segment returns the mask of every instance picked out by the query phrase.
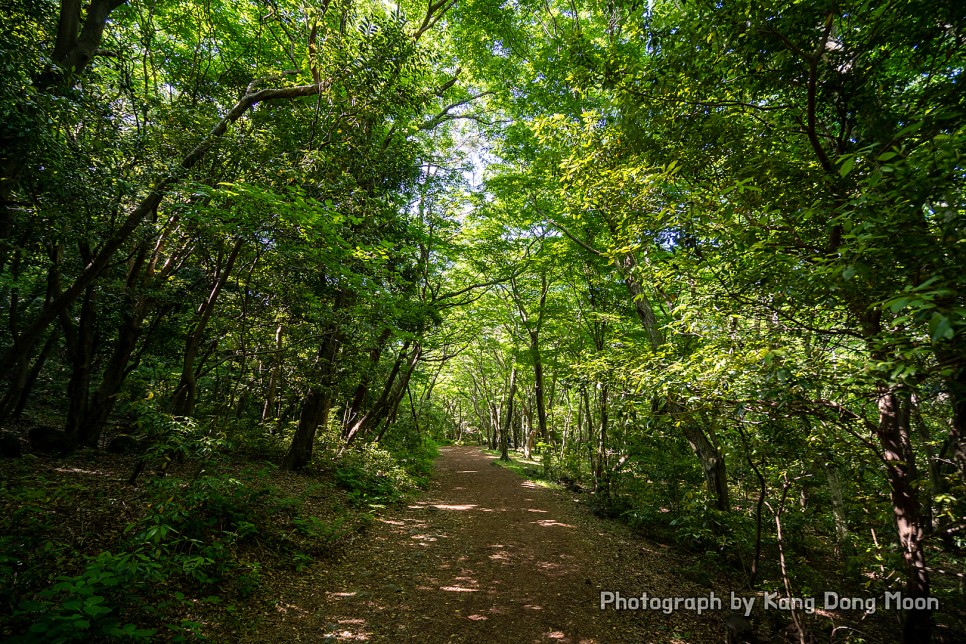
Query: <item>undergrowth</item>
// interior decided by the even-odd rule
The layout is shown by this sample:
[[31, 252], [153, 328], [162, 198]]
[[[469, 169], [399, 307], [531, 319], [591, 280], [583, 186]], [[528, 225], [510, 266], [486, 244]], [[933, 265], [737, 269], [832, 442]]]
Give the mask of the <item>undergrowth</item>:
[[[154, 444], [147, 454], [152, 458], [137, 489], [123, 483], [127, 469], [112, 456], [90, 452], [69, 457], [58, 468], [46, 468], [43, 459], [27, 457], [7, 468], [0, 487], [3, 514], [0, 518], [0, 599], [9, 610], [0, 612], [0, 640], [16, 642], [65, 642], [95, 639], [138, 639], [193, 640], [209, 634], [211, 613], [220, 613], [221, 623], [230, 623], [242, 604], [270, 591], [269, 580], [297, 573], [347, 543], [371, 524], [374, 512], [428, 483], [437, 448], [432, 442], [413, 437], [347, 450], [339, 457], [321, 438], [315, 466], [298, 475], [279, 471], [274, 464], [226, 456], [228, 440], [192, 429], [170, 433], [177, 446]], [[126, 509], [111, 513], [110, 503]]]

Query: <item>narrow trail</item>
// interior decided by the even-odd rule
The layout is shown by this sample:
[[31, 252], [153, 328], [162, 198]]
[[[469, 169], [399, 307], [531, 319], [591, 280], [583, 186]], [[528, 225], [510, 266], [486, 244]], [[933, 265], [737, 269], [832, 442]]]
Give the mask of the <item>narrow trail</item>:
[[[494, 458], [473, 447], [444, 447], [432, 488], [418, 501], [382, 517], [361, 544], [338, 561], [324, 562], [284, 593], [275, 612], [254, 627], [249, 641], [370, 642], [707, 642], [723, 640], [722, 610], [698, 615], [693, 611], [618, 611], [598, 609], [601, 590], [619, 591], [626, 596], [707, 596], [712, 589], [688, 582], [680, 574], [687, 563], [671, 549], [633, 538], [623, 526], [597, 518], [574, 499], [580, 495], [541, 488], [492, 463]], [[714, 587], [715, 595], [727, 597], [727, 591]]]

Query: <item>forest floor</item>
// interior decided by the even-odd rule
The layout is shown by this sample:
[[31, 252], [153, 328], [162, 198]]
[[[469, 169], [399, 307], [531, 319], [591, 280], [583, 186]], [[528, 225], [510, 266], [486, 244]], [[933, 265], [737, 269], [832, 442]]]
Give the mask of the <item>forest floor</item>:
[[[370, 530], [364, 546], [344, 552], [339, 560], [320, 561], [315, 569], [279, 589], [266, 614], [237, 636], [241, 641], [502, 642], [707, 642], [724, 640], [730, 589], [724, 584], [704, 585], [688, 581], [690, 561], [671, 548], [637, 539], [626, 526], [594, 516], [578, 493], [544, 488], [494, 464], [495, 458], [475, 447], [442, 447], [432, 488], [410, 505], [387, 511]], [[704, 612], [682, 609], [667, 614], [659, 610], [619, 611], [599, 608], [601, 591], [616, 591], [627, 597], [709, 597], [711, 592], [723, 599], [723, 610]]]

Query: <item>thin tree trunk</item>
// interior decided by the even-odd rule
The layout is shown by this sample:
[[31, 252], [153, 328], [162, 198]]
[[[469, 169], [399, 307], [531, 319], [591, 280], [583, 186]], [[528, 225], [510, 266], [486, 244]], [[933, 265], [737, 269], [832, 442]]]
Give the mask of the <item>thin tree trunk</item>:
[[837, 541], [840, 546], [844, 543], [848, 535], [848, 524], [842, 487], [836, 464], [832, 462], [826, 461], [823, 466], [827, 478], [832, 504], [832, 510], [835, 526]]
[[381, 441], [389, 427], [393, 425], [396, 421], [399, 406], [407, 390], [408, 390], [411, 377], [422, 354], [422, 347], [416, 342], [407, 360], [406, 367], [401, 378], [394, 388], [389, 398], [386, 409], [381, 419], [377, 419], [372, 427], [377, 427], [381, 422], [381, 428], [376, 438], [376, 442]]
[[319, 387], [312, 387], [306, 395], [300, 413], [296, 432], [281, 465], [282, 469], [293, 471], [303, 468], [311, 462], [317, 428], [326, 424], [331, 407], [331, 401], [330, 394]]
[[[146, 248], [142, 246], [140, 251], [131, 261], [125, 287], [126, 303], [114, 348], [101, 377], [101, 381], [94, 393], [81, 424], [81, 434], [94, 442], [98, 441], [114, 408], [118, 395], [129, 372], [128, 367], [135, 348], [141, 336], [144, 317], [149, 304], [149, 298], [135, 294], [142, 270], [147, 262]], [[153, 267], [148, 264], [146, 277], [151, 274]]]
[[505, 412], [504, 422], [500, 438], [501, 460], [506, 461], [510, 460], [508, 454], [509, 434], [511, 427], [514, 414], [514, 401], [516, 393], [516, 382], [517, 370], [515, 362], [511, 368], [507, 398], [505, 408]]
[[266, 393], [266, 397], [261, 416], [261, 422], [266, 422], [268, 418], [277, 416], [276, 390], [280, 371], [282, 339], [283, 326], [279, 324], [276, 330], [275, 339], [275, 352], [271, 357], [272, 362], [269, 372], [269, 380]]
[[600, 385], [600, 402], [599, 407], [600, 411], [598, 431], [597, 454], [594, 473], [595, 489], [603, 492], [604, 496], [609, 496], [609, 482], [606, 477], [607, 467], [609, 417], [608, 402], [608, 387], [605, 383]]
[[531, 353], [534, 364], [534, 393], [537, 411], [538, 431], [543, 442], [547, 443], [551, 442], [548, 430], [546, 406], [544, 391], [544, 377], [542, 357], [539, 344], [539, 332], [534, 330], [531, 334]]
[[[682, 432], [700, 462], [705, 478], [707, 490], [717, 509], [725, 511], [730, 509], [726, 465], [724, 457], [717, 445], [697, 426], [687, 418], [684, 408], [669, 400], [668, 409], [672, 417], [676, 415], [683, 418]], [[633, 300], [637, 314], [649, 337], [652, 348], [656, 351], [662, 347], [666, 341], [662, 332], [658, 326], [653, 309], [634, 273], [637, 268], [636, 259], [628, 252], [620, 260], [618, 264], [627, 289]]]
[[[387, 379], [380, 396], [367, 413], [359, 418], [352, 424], [345, 436], [345, 446], [349, 445], [360, 436], [369, 431], [373, 426], [384, 418], [390, 411], [390, 403], [396, 381], [404, 363], [407, 359], [410, 341], [406, 340], [402, 347]], [[414, 350], [418, 350], [418, 346]]]
[[[19, 395], [18, 399], [13, 406], [10, 415], [13, 418], [20, 418], [25, 410], [28, 400], [35, 384], [56, 342], [57, 336], [52, 332], [48, 337], [33, 365], [26, 374], [26, 377], [18, 389]], [[5, 417], [6, 410], [0, 413], [0, 418]]]
[[[79, 444], [97, 448], [97, 437], [86, 435], [83, 431], [83, 420], [87, 414], [92, 374], [96, 335], [96, 324], [95, 295], [93, 287], [89, 287], [82, 301], [80, 317], [76, 329], [71, 352], [72, 373], [67, 387], [68, 401], [68, 411], [65, 430], [74, 444]], [[65, 328], [65, 333], [71, 333], [72, 328]]]
[[391, 329], [385, 328], [377, 339], [375, 344], [370, 351], [368, 368], [363, 371], [358, 385], [354, 393], [349, 409], [345, 416], [342, 433], [344, 438], [348, 437], [352, 427], [361, 414], [367, 398], [372, 379], [377, 372], [383, 350], [391, 336]]
[[172, 401], [172, 413], [177, 416], [192, 416], [196, 401], [197, 391], [195, 365], [205, 331], [215, 309], [216, 302], [230, 275], [243, 243], [243, 239], [238, 239], [229, 253], [224, 265], [218, 275], [206, 301], [202, 303], [197, 312], [198, 320], [188, 336], [183, 355], [181, 377]]

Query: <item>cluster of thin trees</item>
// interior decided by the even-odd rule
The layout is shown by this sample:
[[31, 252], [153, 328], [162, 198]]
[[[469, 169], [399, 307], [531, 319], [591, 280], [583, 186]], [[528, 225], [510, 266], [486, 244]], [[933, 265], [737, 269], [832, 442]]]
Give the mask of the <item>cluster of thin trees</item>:
[[439, 170], [439, 160], [461, 161], [436, 140], [473, 102], [457, 67], [436, 42], [425, 42], [453, 3], [444, 1], [403, 10], [333, 1], [314, 6], [297, 4], [141, 3], [63, 1], [59, 5], [20, 3], [3, 20], [4, 89], [0, 261], [4, 307], [0, 415], [7, 420], [27, 415], [47, 427], [33, 432], [35, 445], [63, 449], [98, 447], [117, 433], [156, 433], [150, 440], [164, 440], [164, 425], [145, 421], [160, 414], [174, 424], [197, 418], [222, 431], [234, 421], [260, 420], [266, 431], [291, 441], [283, 465], [296, 470], [310, 461], [317, 428], [338, 425], [344, 442], [379, 439], [394, 421], [442, 309], [458, 304], [465, 291], [442, 292], [440, 242], [452, 234], [442, 195], [457, 169]]

